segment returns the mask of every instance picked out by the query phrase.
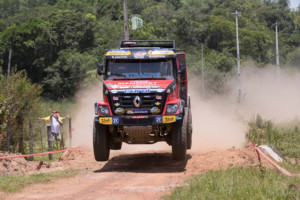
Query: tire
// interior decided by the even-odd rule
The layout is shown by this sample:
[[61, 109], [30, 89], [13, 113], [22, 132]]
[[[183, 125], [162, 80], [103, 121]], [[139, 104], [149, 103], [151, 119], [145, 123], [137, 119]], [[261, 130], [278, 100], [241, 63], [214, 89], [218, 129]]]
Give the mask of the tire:
[[186, 156], [187, 142], [187, 115], [184, 115], [182, 120], [176, 122], [173, 128], [172, 137], [172, 155], [174, 160], [185, 160]]
[[107, 126], [98, 124], [97, 122], [94, 122], [93, 131], [93, 142], [94, 156], [96, 161], [107, 161], [109, 158], [110, 152], [108, 140], [108, 131]]
[[122, 142], [112, 142], [110, 145], [110, 149], [113, 150], [121, 150], [122, 146]]
[[191, 149], [192, 145], [192, 134], [193, 130], [192, 123], [192, 115], [191, 108], [188, 108], [188, 117], [187, 122], [188, 120], [187, 125], [187, 149]]

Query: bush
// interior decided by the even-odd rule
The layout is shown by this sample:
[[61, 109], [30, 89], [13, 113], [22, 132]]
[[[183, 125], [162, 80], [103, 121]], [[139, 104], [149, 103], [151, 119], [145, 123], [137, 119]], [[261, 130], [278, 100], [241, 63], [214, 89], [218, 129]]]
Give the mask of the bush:
[[31, 84], [25, 72], [26, 71], [21, 71], [12, 74], [8, 79], [5, 77], [0, 77], [0, 130], [2, 141], [0, 138], [0, 150], [6, 150], [6, 146], [5, 142], [7, 139], [5, 134], [8, 127], [10, 130], [10, 138], [9, 142], [13, 147], [13, 151], [18, 152], [23, 152], [24, 150], [23, 144], [24, 138], [29, 135], [29, 131], [25, 130], [27, 126], [31, 120], [37, 118], [39, 115], [41, 108], [40, 94], [42, 93], [41, 85]]

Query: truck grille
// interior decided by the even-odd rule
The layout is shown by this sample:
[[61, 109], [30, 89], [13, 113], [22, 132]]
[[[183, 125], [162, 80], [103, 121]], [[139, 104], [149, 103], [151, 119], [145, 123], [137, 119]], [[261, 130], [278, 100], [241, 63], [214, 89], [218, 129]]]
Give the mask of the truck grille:
[[[148, 113], [138, 113], [141, 114], [151, 114], [150, 112], [151, 108], [155, 107], [160, 109], [160, 114], [162, 111], [163, 105], [162, 106], [163, 95], [162, 93], [152, 92], [150, 93], [123, 93], [113, 94], [113, 102], [114, 112], [117, 108], [121, 108], [125, 109], [125, 113], [123, 114], [127, 114], [126, 111], [131, 110], [139, 110], [148, 111]], [[159, 114], [159, 113], [155, 113], [158, 114]]]
[[120, 107], [127, 108], [136, 108], [133, 102], [134, 102], [134, 98], [137, 96], [141, 99], [141, 103], [140, 107], [151, 107], [155, 106], [156, 94], [154, 93], [149, 93], [145, 94], [120, 94], [119, 98], [120, 106]]

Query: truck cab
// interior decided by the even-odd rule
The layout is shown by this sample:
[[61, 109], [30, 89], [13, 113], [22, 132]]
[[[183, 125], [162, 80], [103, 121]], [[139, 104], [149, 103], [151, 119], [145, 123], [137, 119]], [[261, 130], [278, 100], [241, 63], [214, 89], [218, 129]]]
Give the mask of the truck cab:
[[186, 54], [181, 50], [175, 50], [175, 41], [171, 40], [132, 40], [128, 41], [121, 41], [119, 47], [106, 52], [105, 57], [104, 65], [99, 65], [97, 70], [99, 75], [103, 75], [103, 100], [95, 103], [95, 113], [93, 133], [93, 140], [94, 156], [97, 161], [105, 161], [109, 159], [110, 150], [120, 150], [123, 142], [130, 144], [152, 144], [158, 142], [167, 142], [172, 148], [172, 155], [175, 160], [184, 160], [186, 156], [186, 150], [191, 148], [192, 142], [192, 125], [191, 100], [188, 94], [188, 84], [186, 62]]

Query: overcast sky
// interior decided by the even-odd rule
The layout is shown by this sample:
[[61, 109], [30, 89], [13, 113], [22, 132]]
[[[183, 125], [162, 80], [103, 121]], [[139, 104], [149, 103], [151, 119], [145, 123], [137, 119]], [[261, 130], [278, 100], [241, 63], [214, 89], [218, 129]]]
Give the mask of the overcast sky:
[[299, 6], [300, 2], [300, 0], [290, 0], [290, 7], [295, 9]]

